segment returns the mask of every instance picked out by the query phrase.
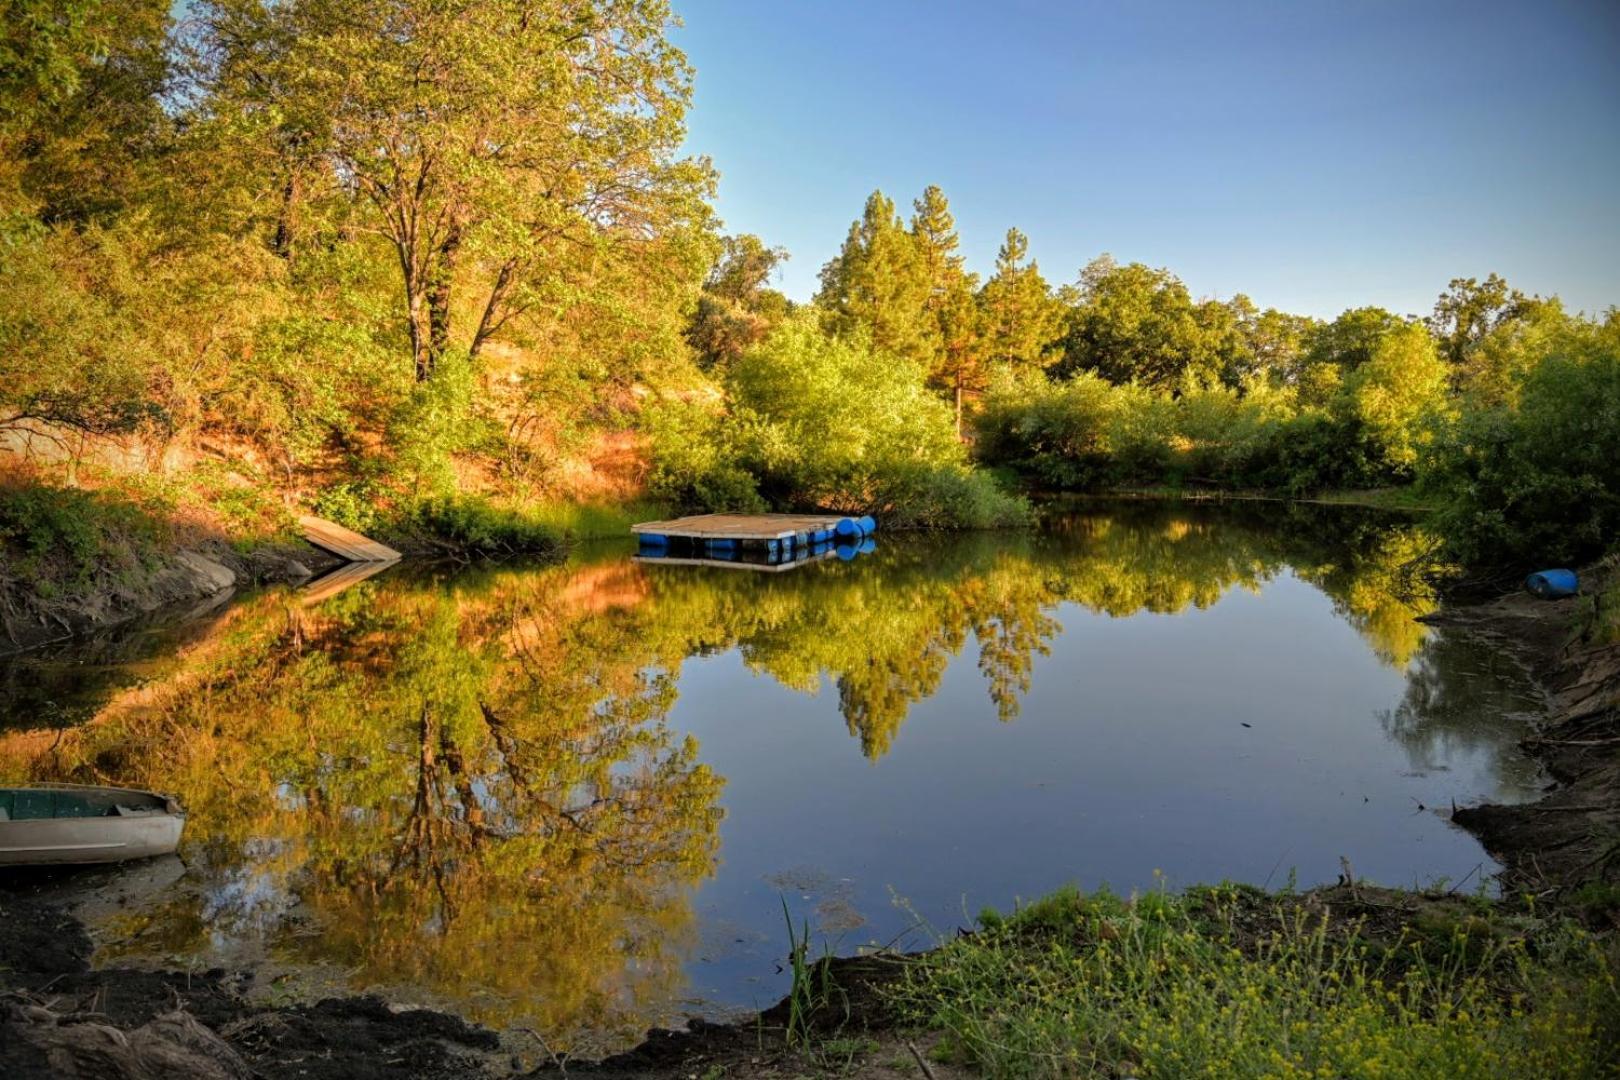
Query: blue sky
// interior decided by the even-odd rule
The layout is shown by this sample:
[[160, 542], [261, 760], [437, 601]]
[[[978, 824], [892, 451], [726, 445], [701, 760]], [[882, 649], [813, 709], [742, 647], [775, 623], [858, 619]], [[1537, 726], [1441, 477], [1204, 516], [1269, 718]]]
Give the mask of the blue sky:
[[987, 272], [1008, 225], [1023, 229], [1049, 281], [1072, 281], [1085, 261], [1102, 252], [1175, 270], [1199, 297], [1247, 292], [1258, 304], [1325, 317], [1368, 302], [1403, 312], [1427, 312], [1450, 277], [1501, 273], [1525, 291], [1561, 294], [1570, 307], [1595, 312], [1620, 303], [1620, 2], [1209, 2], [965, 3], [898, 0], [673, 0], [686, 25], [674, 34], [698, 72], [687, 149], [711, 156], [721, 174], [719, 209], [729, 231], [757, 233], [793, 255], [778, 284], [804, 300], [874, 187], [906, 206], [930, 182], [950, 197], [971, 269]]

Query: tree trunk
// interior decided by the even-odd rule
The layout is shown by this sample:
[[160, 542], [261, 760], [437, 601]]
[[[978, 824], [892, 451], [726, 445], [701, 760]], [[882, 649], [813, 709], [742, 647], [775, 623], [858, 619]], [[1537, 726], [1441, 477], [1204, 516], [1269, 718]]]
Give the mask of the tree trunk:
[[302, 188], [300, 176], [296, 166], [289, 166], [288, 173], [283, 187], [275, 232], [272, 242], [273, 251], [280, 257], [290, 261], [296, 236], [298, 204], [301, 200]]
[[420, 383], [426, 381], [431, 377], [434, 366], [434, 359], [430, 346], [430, 334], [425, 316], [425, 302], [420, 290], [412, 284], [408, 284], [408, 317], [416, 381]]
[[505, 319], [499, 316], [501, 306], [515, 276], [517, 265], [515, 260], [507, 260], [498, 272], [496, 281], [491, 290], [469, 349], [469, 359], [476, 359], [485, 343]]
[[954, 391], [955, 425], [957, 437], [960, 441], [963, 436], [963, 386], [959, 376], [955, 382]]
[[430, 362], [435, 365], [448, 348], [451, 320], [451, 294], [456, 260], [462, 240], [460, 220], [452, 219], [434, 258], [427, 294]]

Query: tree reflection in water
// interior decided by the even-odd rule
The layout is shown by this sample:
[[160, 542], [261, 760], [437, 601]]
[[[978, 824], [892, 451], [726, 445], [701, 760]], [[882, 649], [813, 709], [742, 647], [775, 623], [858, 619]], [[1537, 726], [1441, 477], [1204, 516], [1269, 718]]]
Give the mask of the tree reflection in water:
[[723, 780], [698, 761], [698, 746], [667, 723], [686, 658], [735, 648], [749, 668], [805, 693], [833, 684], [842, 716], [867, 757], [888, 754], [912, 705], [936, 693], [949, 663], [972, 645], [988, 696], [986, 714], [1013, 721], [1037, 660], [1061, 631], [1060, 604], [1114, 616], [1208, 607], [1234, 586], [1254, 590], [1287, 569], [1322, 589], [1379, 656], [1394, 666], [1419, 658], [1407, 703], [1388, 723], [1402, 742], [1466, 735], [1438, 705], [1460, 690], [1435, 682], [1434, 652], [1447, 647], [1416, 621], [1434, 602], [1408, 571], [1428, 542], [1413, 525], [1360, 513], [1304, 510], [1217, 513], [1189, 506], [1122, 505], [1058, 517], [1042, 532], [892, 539], [871, 556], [776, 574], [635, 564], [613, 552], [558, 565], [413, 576], [405, 568], [309, 607], [280, 591], [238, 604], [211, 633], [186, 645], [150, 684], [112, 693], [86, 725], [60, 733], [19, 732], [0, 739], [0, 767], [8, 778], [116, 779], [181, 794], [192, 813], [186, 841], [192, 888], [123, 920], [113, 951], [207, 960], [227, 941], [256, 941], [282, 961], [318, 963], [347, 973], [349, 987], [402, 986], [496, 1024], [529, 1023], [566, 1046], [588, 1031], [597, 1040], [631, 1036], [673, 1010], [683, 990], [681, 966], [695, 938], [690, 893], [715, 867]]

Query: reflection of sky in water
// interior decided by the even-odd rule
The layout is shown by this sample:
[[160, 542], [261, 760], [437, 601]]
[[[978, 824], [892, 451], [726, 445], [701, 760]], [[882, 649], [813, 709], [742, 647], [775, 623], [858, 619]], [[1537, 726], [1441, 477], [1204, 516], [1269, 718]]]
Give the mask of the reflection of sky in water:
[[[838, 949], [927, 942], [917, 918], [946, 934], [987, 905], [1004, 907], [1066, 883], [1132, 889], [1230, 879], [1281, 886], [1333, 880], [1345, 855], [1362, 878], [1395, 885], [1486, 876], [1493, 864], [1438, 812], [1458, 803], [1529, 797], [1539, 781], [1513, 748], [1535, 703], [1508, 662], [1469, 639], [1424, 629], [1389, 584], [1410, 553], [1399, 533], [1360, 530], [1355, 553], [1333, 550], [1350, 515], [1273, 534], [1264, 516], [1139, 506], [1116, 516], [1060, 520], [1049, 534], [897, 539], [866, 558], [773, 574], [630, 564], [621, 546], [580, 553], [569, 566], [476, 572], [427, 585], [396, 571], [311, 608], [293, 652], [276, 648], [290, 621], [277, 596], [251, 601], [225, 644], [221, 707], [184, 700], [172, 722], [211, 726], [228, 782], [208, 787], [215, 760], [142, 779], [186, 796], [193, 810], [184, 887], [152, 901], [143, 935], [112, 950], [204, 966], [264, 954], [350, 972], [350, 986], [503, 1014], [502, 999], [533, 990], [557, 1039], [616, 1016], [609, 1045], [684, 1008], [766, 1004], [785, 990], [783, 899]], [[670, 856], [650, 816], [687, 769], [676, 750], [691, 734], [698, 760], [723, 780], [717, 866], [637, 864]], [[49, 673], [72, 667], [60, 649], [43, 665], [0, 665], [0, 684], [63, 696]], [[186, 671], [185, 656], [137, 652], [141, 671]], [[556, 830], [542, 849], [502, 848], [534, 828]], [[206, 710], [258, 708], [269, 711], [238, 726]], [[592, 760], [628, 801], [597, 797]], [[531, 773], [514, 791], [509, 752]], [[706, 821], [703, 794], [678, 812]], [[444, 789], [424, 797], [423, 767]], [[413, 970], [434, 986], [398, 985]], [[520, 1004], [505, 1013], [544, 1026]], [[100, 694], [121, 683], [110, 663]]]
[[[970, 655], [955, 660], [937, 694], [913, 707], [889, 754], [874, 762], [860, 759], [836, 715], [836, 692], [805, 696], [748, 673], [734, 653], [687, 666], [673, 722], [700, 737], [705, 761], [727, 778], [721, 867], [696, 895], [700, 916], [727, 928], [730, 941], [712, 934], [692, 972], [696, 989], [729, 1001], [743, 983], [761, 1004], [779, 997], [779, 894], [813, 924], [832, 893], [819, 881], [840, 883], [835, 910], [851, 904], [865, 920], [857, 930], [843, 916], [827, 934], [844, 949], [888, 943], [920, 917], [947, 934], [987, 905], [1005, 908], [1069, 882], [1127, 890], [1152, 887], [1159, 870], [1175, 885], [1231, 879], [1280, 887], [1295, 875], [1301, 887], [1335, 879], [1344, 854], [1362, 878], [1392, 885], [1480, 879], [1495, 867], [1475, 841], [1434, 811], [1487, 798], [1523, 799], [1532, 789], [1535, 775], [1502, 759], [1518, 736], [1486, 715], [1448, 729], [1445, 717], [1430, 717], [1436, 730], [1393, 738], [1379, 719], [1403, 701], [1406, 674], [1378, 659], [1318, 590], [1287, 573], [1255, 593], [1234, 589], [1208, 609], [1114, 619], [1065, 603], [1056, 612], [1065, 629], [1038, 660], [1017, 720], [998, 724]], [[1428, 647], [1413, 666], [1464, 655], [1483, 665], [1478, 649]], [[1495, 684], [1486, 701], [1524, 706], [1527, 699]], [[815, 868], [807, 888], [772, 877]], [[1478, 678], [1494, 680], [1509, 673], [1480, 670]]]

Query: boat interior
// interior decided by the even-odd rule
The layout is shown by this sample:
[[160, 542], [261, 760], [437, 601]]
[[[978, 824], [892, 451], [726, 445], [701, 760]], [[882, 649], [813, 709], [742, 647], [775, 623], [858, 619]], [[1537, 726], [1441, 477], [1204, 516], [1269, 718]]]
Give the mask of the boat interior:
[[157, 795], [133, 790], [64, 787], [0, 788], [0, 820], [37, 820], [73, 818], [143, 816], [167, 810], [167, 800]]

